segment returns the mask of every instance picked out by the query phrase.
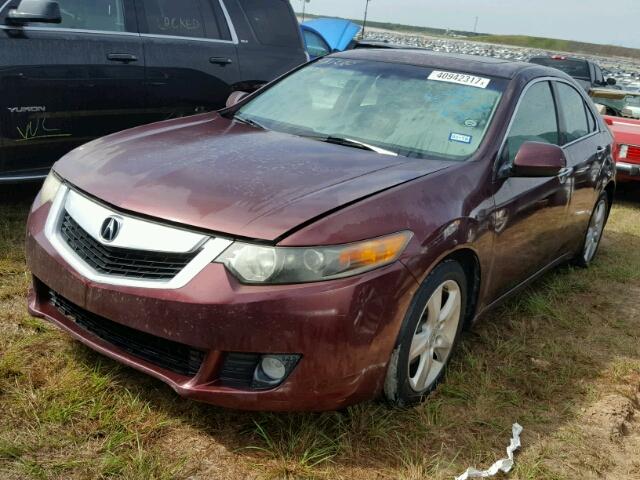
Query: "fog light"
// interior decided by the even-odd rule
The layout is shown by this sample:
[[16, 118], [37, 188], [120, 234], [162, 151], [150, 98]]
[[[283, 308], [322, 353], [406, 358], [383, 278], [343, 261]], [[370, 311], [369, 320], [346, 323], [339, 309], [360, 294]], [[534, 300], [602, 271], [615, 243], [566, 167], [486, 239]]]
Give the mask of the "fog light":
[[280, 355], [268, 354], [262, 356], [255, 370], [252, 384], [252, 388], [257, 389], [266, 389], [273, 388], [281, 384], [293, 370], [300, 359], [300, 355]]
[[279, 358], [272, 356], [264, 356], [261, 361], [261, 367], [264, 374], [272, 380], [282, 380], [286, 374], [286, 368], [283, 362]]

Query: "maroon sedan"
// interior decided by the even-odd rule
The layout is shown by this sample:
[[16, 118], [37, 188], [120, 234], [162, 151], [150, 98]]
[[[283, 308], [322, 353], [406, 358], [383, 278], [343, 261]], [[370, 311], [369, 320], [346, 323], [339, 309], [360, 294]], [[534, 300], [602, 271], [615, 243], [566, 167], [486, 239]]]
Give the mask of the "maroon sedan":
[[302, 67], [250, 96], [234, 95], [227, 110], [137, 128], [91, 142], [60, 159], [36, 199], [28, 223], [27, 252], [34, 283], [28, 306], [32, 314], [52, 321], [91, 348], [164, 381], [183, 396], [226, 407], [265, 410], [333, 410], [382, 395], [398, 406], [421, 401], [440, 381], [463, 328], [522, 285], [556, 265], [572, 260], [586, 267], [595, 257], [615, 189], [611, 134], [580, 87], [564, 73], [546, 67], [476, 57], [446, 56], [417, 51], [362, 50], [332, 55]]

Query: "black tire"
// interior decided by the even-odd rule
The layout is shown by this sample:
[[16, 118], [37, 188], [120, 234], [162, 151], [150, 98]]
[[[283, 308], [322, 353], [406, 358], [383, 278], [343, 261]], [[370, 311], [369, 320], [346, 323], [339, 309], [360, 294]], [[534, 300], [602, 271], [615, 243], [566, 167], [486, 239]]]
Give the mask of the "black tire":
[[[581, 245], [581, 248], [574, 259], [574, 263], [578, 266], [584, 268], [588, 268], [595, 258], [598, 252], [603, 234], [608, 218], [610, 208], [608, 196], [604, 191], [599, 197], [594, 207], [585, 236], [584, 240]], [[602, 225], [596, 240], [596, 242], [592, 252], [588, 254], [587, 249], [592, 233], [592, 226], [598, 213], [598, 207], [603, 204], [604, 216]]]
[[[386, 400], [395, 406], [406, 407], [420, 403], [438, 384], [442, 380], [451, 357], [457, 345], [466, 315], [468, 283], [465, 273], [461, 265], [456, 260], [445, 260], [432, 271], [420, 287], [414, 298], [401, 327], [395, 348], [390, 359], [385, 380], [384, 391]], [[460, 309], [457, 327], [452, 341], [450, 350], [445, 360], [438, 365], [444, 365], [435, 379], [419, 391], [414, 390], [410, 381], [412, 367], [409, 363], [410, 349], [419, 325], [425, 323], [423, 314], [429, 301], [438, 288], [451, 280], [459, 286], [460, 300]]]

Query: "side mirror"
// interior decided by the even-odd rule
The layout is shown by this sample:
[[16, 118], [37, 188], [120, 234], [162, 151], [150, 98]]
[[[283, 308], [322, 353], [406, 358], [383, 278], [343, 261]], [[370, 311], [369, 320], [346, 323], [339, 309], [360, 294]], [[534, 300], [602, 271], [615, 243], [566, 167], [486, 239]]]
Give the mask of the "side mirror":
[[248, 92], [240, 91], [235, 91], [231, 93], [226, 102], [226, 108], [229, 108], [234, 106], [237, 104], [245, 97], [250, 94]]
[[617, 80], [615, 78], [611, 78], [611, 77], [606, 79], [606, 84], [612, 86], [616, 85], [617, 84]]
[[9, 10], [6, 19], [7, 23], [15, 25], [21, 25], [29, 23], [61, 23], [62, 19], [58, 2], [46, 0], [22, 0], [16, 9]]
[[521, 146], [516, 155], [511, 172], [511, 176], [516, 177], [552, 177], [558, 175], [567, 165], [566, 157], [563, 150], [558, 146], [550, 144], [537, 142], [525, 142]]

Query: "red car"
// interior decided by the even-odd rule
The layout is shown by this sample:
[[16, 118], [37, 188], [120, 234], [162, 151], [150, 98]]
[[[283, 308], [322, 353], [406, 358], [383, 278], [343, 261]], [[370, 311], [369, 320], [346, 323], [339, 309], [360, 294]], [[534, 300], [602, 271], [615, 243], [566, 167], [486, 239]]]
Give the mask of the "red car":
[[640, 120], [610, 116], [604, 116], [605, 120], [612, 132], [614, 136], [616, 143], [615, 155], [617, 172], [617, 180], [621, 182], [640, 181]]
[[73, 151], [58, 162], [35, 201], [28, 222], [27, 251], [34, 282], [28, 306], [31, 314], [50, 320], [93, 349], [166, 382], [181, 395], [230, 408], [269, 410], [333, 410], [382, 395], [397, 406], [420, 402], [442, 378], [462, 330], [511, 293], [550, 268], [570, 259], [586, 267], [595, 257], [615, 190], [611, 133], [583, 91], [571, 78], [551, 68], [479, 57], [447, 56], [419, 51], [359, 50], [331, 55], [304, 66], [239, 101], [223, 111], [149, 125], [99, 139]]
[[614, 157], [617, 163], [618, 181], [625, 182], [640, 180], [640, 120], [638, 120], [640, 113], [640, 93], [619, 90], [603, 89], [594, 88], [589, 91], [589, 95], [595, 104], [598, 111], [603, 114], [606, 123], [614, 136], [616, 145], [614, 153]]

